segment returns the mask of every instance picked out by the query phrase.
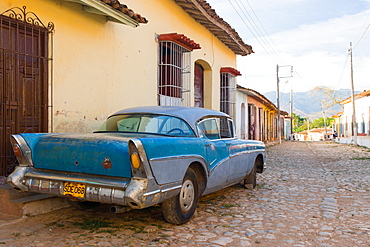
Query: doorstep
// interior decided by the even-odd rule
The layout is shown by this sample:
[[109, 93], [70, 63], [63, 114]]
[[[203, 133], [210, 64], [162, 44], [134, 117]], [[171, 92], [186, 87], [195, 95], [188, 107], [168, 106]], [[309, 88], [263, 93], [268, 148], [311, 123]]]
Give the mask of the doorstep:
[[27, 192], [19, 192], [17, 191], [7, 184], [2, 184], [0, 187], [0, 217], [17, 217], [37, 215], [70, 206], [66, 198], [58, 197], [42, 194]]

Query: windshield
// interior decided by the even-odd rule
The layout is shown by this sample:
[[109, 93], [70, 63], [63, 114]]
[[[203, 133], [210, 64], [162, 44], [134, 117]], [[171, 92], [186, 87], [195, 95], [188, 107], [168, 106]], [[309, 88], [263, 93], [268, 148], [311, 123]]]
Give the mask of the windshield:
[[152, 114], [124, 114], [120, 115], [116, 115], [109, 118], [106, 121], [96, 132], [134, 132], [154, 134], [168, 135], [173, 136], [190, 136], [194, 137], [195, 135], [193, 131], [188, 124], [184, 121], [178, 118], [169, 116]]

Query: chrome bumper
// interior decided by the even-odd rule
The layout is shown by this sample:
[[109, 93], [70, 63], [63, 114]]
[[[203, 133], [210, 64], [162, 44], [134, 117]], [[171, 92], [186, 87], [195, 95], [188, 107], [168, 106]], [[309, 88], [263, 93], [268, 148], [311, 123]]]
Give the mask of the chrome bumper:
[[92, 201], [109, 204], [114, 204], [126, 206], [136, 209], [148, 207], [166, 200], [179, 193], [182, 184], [173, 183], [162, 186], [158, 185], [153, 178], [149, 179], [129, 178], [105, 177], [87, 174], [66, 173], [66, 172], [42, 170], [38, 170], [32, 167], [18, 166], [12, 174], [10, 174], [7, 180], [10, 185], [17, 190], [23, 191], [27, 191], [64, 197], [63, 192], [63, 181], [76, 182], [86, 184], [86, 191], [84, 200], [88, 201]]

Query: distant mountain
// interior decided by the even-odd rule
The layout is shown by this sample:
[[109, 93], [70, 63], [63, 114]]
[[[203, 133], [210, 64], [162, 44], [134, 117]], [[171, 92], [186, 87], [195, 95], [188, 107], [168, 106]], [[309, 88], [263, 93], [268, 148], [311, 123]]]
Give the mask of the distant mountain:
[[[313, 119], [319, 118], [323, 116], [321, 101], [325, 100], [326, 97], [322, 93], [312, 90], [305, 92], [293, 92], [293, 113], [294, 113], [302, 117], [306, 117], [308, 116]], [[290, 93], [280, 93], [280, 109], [289, 113], [290, 111]], [[341, 89], [335, 91], [335, 97], [338, 99], [343, 100], [351, 96], [351, 90], [347, 89]], [[331, 107], [325, 110], [326, 117], [331, 117], [337, 113], [343, 111], [339, 104], [336, 104]], [[263, 95], [276, 105], [276, 91], [270, 91], [272, 92], [264, 93]]]

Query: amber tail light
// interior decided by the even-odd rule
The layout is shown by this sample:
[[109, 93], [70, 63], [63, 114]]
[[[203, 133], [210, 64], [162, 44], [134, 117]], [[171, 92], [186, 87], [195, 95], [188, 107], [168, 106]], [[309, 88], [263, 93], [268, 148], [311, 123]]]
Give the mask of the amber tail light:
[[13, 145], [13, 151], [16, 157], [22, 157], [23, 155], [22, 151], [19, 145], [18, 144], [14, 144], [16, 145]]
[[130, 160], [132, 165], [135, 169], [139, 169], [141, 165], [141, 161], [139, 156], [137, 152], [133, 152], [130, 157]]
[[129, 148], [131, 167], [132, 173], [134, 177], [141, 177], [145, 178], [146, 176], [145, 168], [144, 167], [142, 158], [139, 149], [133, 140], [130, 140], [129, 143]]

